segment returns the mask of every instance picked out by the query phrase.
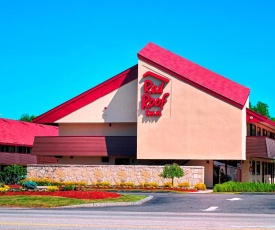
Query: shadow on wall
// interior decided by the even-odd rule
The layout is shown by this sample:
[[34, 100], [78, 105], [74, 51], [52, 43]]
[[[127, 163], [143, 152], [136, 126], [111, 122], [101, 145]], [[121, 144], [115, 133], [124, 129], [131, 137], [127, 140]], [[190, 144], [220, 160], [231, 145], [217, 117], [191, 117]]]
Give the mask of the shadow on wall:
[[137, 122], [136, 112], [137, 104], [137, 97], [136, 82], [135, 84], [137, 77], [137, 66], [134, 66], [128, 73], [121, 84], [122, 87], [118, 88], [118, 89], [112, 98], [108, 105], [102, 105], [102, 116], [103, 120], [107, 123], [118, 122]]
[[107, 155], [110, 156], [127, 156], [136, 157], [137, 153], [137, 137], [135, 136], [114, 136], [110, 137], [105, 137], [107, 151]]

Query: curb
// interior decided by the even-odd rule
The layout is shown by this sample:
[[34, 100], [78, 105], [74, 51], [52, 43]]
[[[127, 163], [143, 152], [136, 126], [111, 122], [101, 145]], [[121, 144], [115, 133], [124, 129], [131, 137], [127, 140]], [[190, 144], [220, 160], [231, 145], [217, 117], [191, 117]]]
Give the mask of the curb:
[[154, 196], [149, 196], [139, 201], [135, 202], [121, 202], [99, 203], [92, 203], [80, 205], [65, 206], [55, 207], [58, 208], [76, 208], [81, 207], [79, 208], [88, 207], [100, 207], [117, 206], [127, 206], [140, 205], [152, 199], [153, 197]]

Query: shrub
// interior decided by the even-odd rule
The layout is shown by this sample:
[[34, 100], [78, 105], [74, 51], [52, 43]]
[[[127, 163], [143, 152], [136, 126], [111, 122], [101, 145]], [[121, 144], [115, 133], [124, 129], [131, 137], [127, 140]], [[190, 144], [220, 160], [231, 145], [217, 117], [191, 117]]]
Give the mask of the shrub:
[[149, 188], [153, 188], [158, 187], [158, 183], [156, 182], [145, 182], [144, 185], [144, 187]]
[[171, 178], [172, 180], [172, 187], [174, 184], [173, 185], [174, 179], [175, 178], [179, 178], [184, 176], [184, 172], [183, 170], [178, 164], [174, 163], [171, 165], [166, 165], [163, 170], [163, 171], [160, 175], [161, 177], [166, 178]]
[[4, 184], [0, 183], [0, 193], [4, 193], [8, 191], [10, 188], [9, 186]]
[[95, 186], [104, 187], [109, 187], [110, 186], [110, 182], [104, 181], [106, 182], [99, 182], [95, 183]]
[[166, 187], [171, 188], [172, 186], [172, 182], [166, 182], [165, 184], [164, 182], [162, 186], [168, 188]]
[[77, 182], [73, 182], [69, 181], [65, 182], [60, 182], [47, 178], [27, 178], [20, 181], [21, 184], [25, 182], [26, 181], [31, 181], [29, 180], [36, 182], [38, 186], [65, 186], [69, 185], [82, 186], [87, 186], [87, 183], [83, 181]]
[[216, 184], [213, 189], [214, 192], [274, 192], [275, 190], [275, 184], [253, 183], [255, 182], [238, 182], [231, 181], [221, 184]]
[[32, 181], [26, 181], [22, 184], [22, 188], [25, 189], [36, 189], [37, 187], [37, 186], [36, 182]]
[[57, 186], [47, 186], [47, 190], [52, 192], [57, 191], [59, 190]]
[[85, 187], [87, 186], [87, 183], [83, 181], [79, 181], [81, 182], [75, 182], [76, 186]]
[[178, 184], [178, 187], [189, 188], [190, 188], [190, 182], [182, 182]]
[[19, 181], [25, 178], [27, 173], [27, 171], [25, 167], [19, 165], [13, 164], [15, 165], [6, 166], [3, 171], [2, 173], [1, 171], [0, 178], [1, 182], [2, 182], [5, 184], [15, 184], [19, 183]]
[[194, 189], [201, 190], [206, 190], [206, 185], [203, 183], [197, 183], [196, 185], [195, 183]]
[[25, 182], [26, 181], [31, 181], [29, 180], [36, 182], [38, 186], [57, 186], [61, 185], [62, 182], [58, 182], [48, 178], [27, 178], [22, 180], [21, 179], [20, 184], [21, 184]]
[[76, 184], [69, 184], [71, 185], [67, 185], [63, 186], [64, 191], [70, 191], [74, 190], [76, 186], [74, 185]]
[[132, 182], [121, 182], [119, 185], [119, 186], [124, 187], [129, 187], [133, 188], [134, 187], [134, 183]]

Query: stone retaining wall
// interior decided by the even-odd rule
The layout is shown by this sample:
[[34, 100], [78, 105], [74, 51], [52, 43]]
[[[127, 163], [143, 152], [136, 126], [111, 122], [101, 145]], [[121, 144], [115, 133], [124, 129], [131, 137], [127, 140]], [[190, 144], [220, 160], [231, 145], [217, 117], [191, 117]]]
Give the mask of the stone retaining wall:
[[[58, 181], [84, 181], [88, 184], [99, 182], [108, 181], [112, 185], [122, 182], [132, 182], [136, 185], [146, 182], [156, 182], [160, 185], [164, 184], [163, 183], [171, 181], [171, 179], [164, 179], [158, 175], [163, 171], [164, 166], [131, 165], [28, 165], [27, 170], [27, 174], [28, 178], [49, 178]], [[183, 171], [184, 169], [185, 176], [181, 178], [174, 178], [174, 184], [176, 185], [181, 182], [185, 182], [189, 181], [192, 187], [197, 183], [204, 183], [204, 166], [182, 166]]]

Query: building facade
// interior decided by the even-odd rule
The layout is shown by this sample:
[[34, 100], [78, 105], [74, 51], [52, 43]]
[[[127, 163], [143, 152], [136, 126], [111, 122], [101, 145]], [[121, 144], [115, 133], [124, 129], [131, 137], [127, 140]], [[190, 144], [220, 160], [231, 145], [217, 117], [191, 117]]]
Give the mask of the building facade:
[[25, 166], [30, 164], [58, 163], [54, 157], [32, 155], [31, 153], [35, 136], [58, 136], [58, 127], [38, 124], [27, 122], [1, 118], [0, 121], [0, 164], [1, 170], [8, 165], [16, 164]]
[[[59, 124], [59, 137], [36, 137], [32, 154], [38, 156], [52, 156], [56, 158], [59, 164], [118, 165], [162, 165], [174, 162], [187, 166], [205, 166], [205, 183], [209, 187], [227, 180], [246, 181], [263, 181], [267, 183], [274, 182], [274, 170], [273, 159], [275, 155], [274, 143], [275, 124], [266, 118], [249, 110], [249, 89], [150, 42], [138, 54], [138, 64], [36, 118], [34, 122], [47, 124], [52, 123]], [[261, 135], [252, 135], [255, 128], [256, 132], [261, 127]], [[258, 142], [262, 145], [261, 152], [258, 151]]]

